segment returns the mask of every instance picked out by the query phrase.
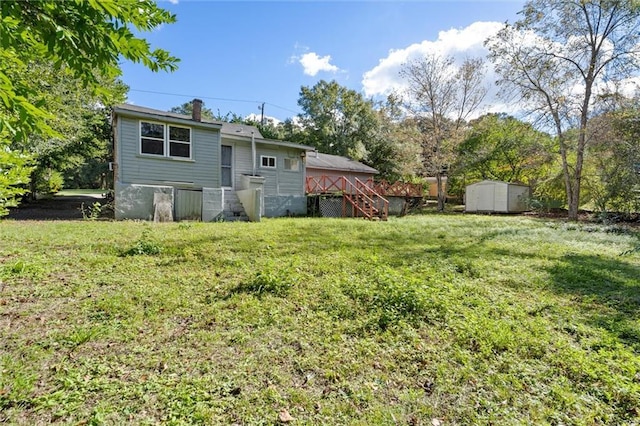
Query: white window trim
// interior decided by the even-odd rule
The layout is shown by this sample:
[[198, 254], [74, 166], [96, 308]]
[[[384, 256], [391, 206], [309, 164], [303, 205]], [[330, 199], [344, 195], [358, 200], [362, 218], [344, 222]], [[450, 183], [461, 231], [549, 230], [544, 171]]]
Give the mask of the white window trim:
[[[139, 120], [139, 137], [138, 144], [139, 148], [138, 151], [140, 155], [153, 157], [160, 158], [166, 157], [166, 141], [165, 139], [167, 128], [166, 124], [161, 122], [149, 120]], [[163, 140], [162, 138], [163, 146], [163, 154], [158, 154], [146, 153], [142, 152], [142, 140], [143, 138], [155, 140], [160, 141], [160, 139], [156, 138], [146, 137], [142, 135], [142, 125], [143, 121], [145, 123], [163, 125]]]
[[[277, 157], [274, 156], [262, 155], [260, 157], [260, 166], [261, 168], [276, 169], [277, 167]], [[273, 161], [274, 165], [272, 166], [266, 165], [265, 167], [263, 160], [264, 159], [273, 159]], [[267, 165], [269, 162], [268, 160]]]
[[[191, 160], [193, 156], [192, 141], [193, 133], [191, 127], [169, 124], [167, 123], [165, 133], [166, 131], [167, 148], [166, 152], [168, 157], [176, 159], [187, 160]], [[187, 145], [189, 145], [189, 157], [175, 156], [170, 155], [170, 143], [177, 143]], [[189, 142], [182, 141], [176, 140], [170, 140], [170, 127], [185, 129], [189, 130]]]
[[223, 186], [222, 183], [222, 171], [223, 166], [221, 162], [222, 160], [221, 155], [220, 158], [220, 184], [222, 188], [226, 188], [233, 189], [234, 187], [234, 168], [235, 160], [234, 162], [235, 150], [236, 152], [235, 147], [234, 145], [225, 144], [221, 144], [221, 151], [223, 146], [227, 146], [231, 148], [231, 164], [229, 168], [230, 168], [231, 172], [231, 186]]
[[[157, 158], [164, 158], [187, 161], [193, 160], [193, 132], [191, 127], [178, 125], [152, 120], [139, 119], [138, 150], [139, 155]], [[163, 140], [162, 138], [163, 146], [163, 150], [164, 154], [160, 155], [161, 154], [142, 153], [142, 122], [146, 123], [162, 125], [164, 129]], [[170, 156], [170, 142], [176, 143], [187, 144], [189, 145], [189, 157], [175, 156]], [[189, 129], [189, 142], [174, 140], [170, 140], [170, 127]], [[147, 137], [145, 138], [160, 141], [160, 138]]]

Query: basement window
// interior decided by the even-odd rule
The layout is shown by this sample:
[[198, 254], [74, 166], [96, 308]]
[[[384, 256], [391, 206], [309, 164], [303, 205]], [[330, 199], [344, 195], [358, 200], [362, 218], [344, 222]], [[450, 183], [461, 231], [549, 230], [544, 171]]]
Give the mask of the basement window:
[[261, 156], [261, 167], [264, 168], [276, 168], [276, 157], [270, 156]]

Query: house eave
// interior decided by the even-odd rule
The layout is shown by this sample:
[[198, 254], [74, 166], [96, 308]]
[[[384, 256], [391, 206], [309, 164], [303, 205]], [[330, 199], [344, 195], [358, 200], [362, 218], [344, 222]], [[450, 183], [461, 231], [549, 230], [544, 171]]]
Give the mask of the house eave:
[[[274, 146], [290, 148], [297, 149], [304, 151], [312, 151], [316, 149], [313, 147], [304, 145], [291, 142], [259, 138], [255, 137], [255, 143], [257, 144]], [[251, 136], [247, 135], [235, 135], [226, 133], [222, 133], [222, 138], [224, 139], [240, 141], [251, 143]]]
[[352, 169], [346, 168], [327, 167], [311, 166], [307, 165], [308, 170], [330, 171], [349, 172], [354, 173], [373, 174], [371, 175], [379, 174], [379, 171], [375, 170], [368, 170], [353, 168]]
[[169, 114], [171, 113], [164, 114], [161, 112], [149, 112], [135, 111], [117, 106], [113, 108], [113, 113], [119, 116], [131, 118], [155, 120], [185, 126], [202, 128], [219, 130], [222, 128], [222, 124], [207, 122], [196, 121], [188, 118], [179, 118]]

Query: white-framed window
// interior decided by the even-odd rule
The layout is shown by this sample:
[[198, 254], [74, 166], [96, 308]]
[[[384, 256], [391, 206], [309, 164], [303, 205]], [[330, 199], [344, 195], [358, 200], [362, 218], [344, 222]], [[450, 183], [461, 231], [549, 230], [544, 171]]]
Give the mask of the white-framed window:
[[276, 168], [276, 157], [270, 156], [261, 156], [261, 167], [264, 168]]
[[164, 146], [165, 124], [141, 121], [140, 126], [141, 146], [140, 151], [142, 154], [146, 154], [164, 156], [165, 152]]
[[151, 155], [173, 158], [191, 159], [192, 152], [191, 147], [191, 128], [148, 121], [140, 121], [140, 154]]
[[299, 168], [300, 160], [296, 158], [285, 158], [284, 161], [284, 169], [288, 171], [299, 171]]
[[177, 157], [191, 159], [191, 129], [187, 127], [181, 127], [169, 125], [168, 128], [169, 157]]

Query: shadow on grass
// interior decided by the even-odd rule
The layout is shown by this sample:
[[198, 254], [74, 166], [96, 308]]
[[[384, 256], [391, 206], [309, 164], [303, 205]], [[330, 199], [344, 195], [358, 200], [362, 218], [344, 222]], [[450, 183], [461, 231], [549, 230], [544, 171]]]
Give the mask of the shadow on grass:
[[567, 254], [552, 267], [548, 269], [554, 289], [559, 292], [573, 294], [579, 297], [581, 302], [587, 307], [584, 311], [592, 325], [608, 330], [623, 342], [633, 347], [636, 351], [640, 351], [640, 328], [637, 323], [640, 318], [640, 268], [620, 260], [602, 258], [595, 255], [585, 255]]

